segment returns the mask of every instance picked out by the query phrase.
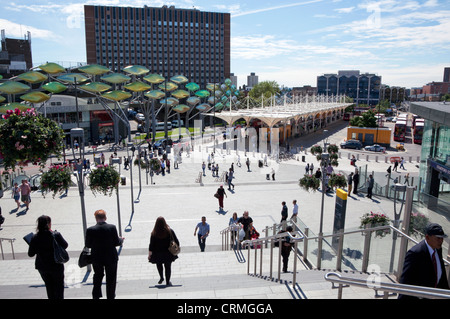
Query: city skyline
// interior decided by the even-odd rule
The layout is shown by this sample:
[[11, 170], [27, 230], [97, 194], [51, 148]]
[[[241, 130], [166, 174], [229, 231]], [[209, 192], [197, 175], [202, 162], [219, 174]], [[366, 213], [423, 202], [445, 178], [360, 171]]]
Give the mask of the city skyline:
[[433, 81], [442, 81], [444, 69], [450, 65], [448, 53], [450, 41], [447, 35], [450, 25], [450, 2], [436, 0], [408, 1], [387, 0], [373, 1], [321, 0], [299, 1], [269, 1], [263, 2], [251, 0], [239, 3], [233, 2], [195, 0], [161, 1], [76, 0], [66, 3], [36, 0], [32, 1], [17, 1], [2, 5], [0, 16], [0, 29], [5, 29], [7, 38], [23, 38], [27, 31], [31, 32], [33, 64], [37, 66], [48, 61], [69, 64], [86, 61], [86, 53], [84, 21], [84, 5], [128, 6], [133, 7], [160, 7], [164, 5], [190, 9], [195, 8], [202, 11], [231, 13], [231, 73], [238, 77], [238, 85], [247, 84], [247, 76], [253, 72], [259, 77], [259, 81], [274, 80], [281, 86], [292, 87], [307, 85], [316, 86], [316, 77], [326, 73], [336, 73], [340, 70], [359, 70], [363, 73], [369, 72], [382, 76], [382, 83], [390, 86], [419, 87]]

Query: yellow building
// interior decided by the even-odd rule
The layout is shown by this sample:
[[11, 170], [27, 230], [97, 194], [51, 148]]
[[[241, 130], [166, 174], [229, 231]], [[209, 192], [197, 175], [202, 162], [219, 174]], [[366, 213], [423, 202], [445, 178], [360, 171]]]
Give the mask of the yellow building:
[[351, 139], [355, 139], [361, 141], [365, 145], [379, 144], [386, 147], [390, 147], [391, 135], [391, 129], [385, 127], [377, 128], [357, 127], [349, 126], [347, 129], [347, 140]]

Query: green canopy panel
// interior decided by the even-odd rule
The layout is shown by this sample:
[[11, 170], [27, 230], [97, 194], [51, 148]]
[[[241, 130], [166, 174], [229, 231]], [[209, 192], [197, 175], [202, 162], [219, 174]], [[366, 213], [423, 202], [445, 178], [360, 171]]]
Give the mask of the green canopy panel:
[[165, 78], [158, 74], [152, 74], [145, 76], [143, 79], [148, 82], [152, 84], [159, 84], [165, 81]]
[[75, 84], [75, 80], [77, 84], [80, 84], [85, 82], [89, 80], [87, 77], [79, 73], [69, 73], [60, 76], [56, 78], [63, 82], [71, 84]]
[[175, 98], [172, 97], [168, 97], [168, 98], [161, 100], [160, 99], [160, 104], [163, 105], [167, 105], [167, 107], [171, 107], [175, 106], [179, 104], [179, 100]]
[[43, 85], [42, 86], [43, 89], [51, 93], [59, 93], [65, 91], [67, 88], [68, 87], [58, 82], [50, 82]]
[[107, 91], [111, 89], [111, 86], [107, 84], [100, 82], [93, 82], [85, 84], [81, 86], [80, 85], [80, 89], [93, 93], [101, 93]]
[[160, 99], [166, 96], [165, 93], [159, 90], [154, 90], [144, 93], [145, 96], [152, 99]]
[[174, 83], [170, 82], [165, 81], [167, 82], [161, 83], [158, 87], [162, 90], [168, 92], [170, 92], [177, 89], [178, 87], [179, 86]]
[[196, 104], [200, 103], [200, 99], [196, 96], [191, 96], [193, 97], [189, 97], [187, 100], [187, 103], [193, 106], [198, 105]]
[[179, 85], [182, 84], [187, 83], [188, 81], [188, 80], [185, 76], [181, 75], [177, 75], [172, 77], [171, 76], [170, 80], [175, 83]]
[[148, 85], [140, 81], [138, 81], [131, 83], [127, 84], [124, 86], [125, 88], [134, 92], [142, 92], [151, 89], [151, 86]]
[[89, 65], [78, 68], [78, 70], [84, 73], [92, 75], [101, 75], [110, 72], [111, 70], [104, 66], [103, 66], [96, 64], [91, 64], [93, 65]]
[[120, 101], [131, 97], [133, 95], [128, 92], [123, 91], [119, 90], [114, 90], [116, 91], [111, 91], [106, 93], [102, 95], [101, 96], [107, 99], [115, 101]]
[[195, 91], [195, 95], [201, 98], [209, 97], [210, 93], [209, 91], [205, 90], [200, 90], [196, 92]]
[[184, 113], [190, 110], [190, 107], [184, 104], [180, 104], [173, 108], [174, 111], [181, 114], [182, 113]]
[[210, 110], [211, 108], [211, 106], [210, 105], [206, 103], [203, 103], [199, 105], [195, 108], [198, 110], [202, 112], [206, 112]]
[[116, 84], [121, 84], [130, 81], [131, 79], [130, 77], [120, 73], [113, 73], [101, 77], [101, 80], [105, 81], [109, 83]]
[[32, 103], [41, 103], [46, 101], [51, 98], [50, 97], [50, 96], [42, 92], [36, 91], [35, 92], [31, 92], [21, 96], [19, 97], [23, 100]]
[[209, 83], [206, 85], [206, 89], [212, 92], [220, 89], [220, 85], [219, 84]]
[[0, 92], [8, 94], [19, 94], [24, 93], [32, 88], [28, 87], [30, 86], [24, 84], [20, 82], [12, 81], [8, 81], [1, 84], [0, 85]]
[[39, 66], [40, 69], [49, 74], [56, 74], [65, 72], [65, 68], [58, 64], [50, 62], [51, 63], [46, 63], [42, 65]]
[[5, 101], [7, 99], [5, 97], [1, 96], [0, 97], [0, 103]]
[[172, 91], [171, 95], [178, 99], [181, 99], [186, 98], [190, 96], [190, 93], [184, 90], [177, 90], [173, 92]]
[[35, 71], [31, 71], [29, 72], [23, 73], [17, 76], [18, 78], [31, 84], [39, 83], [44, 81], [47, 80], [48, 76], [39, 72]]
[[148, 70], [146, 67], [138, 65], [131, 65], [124, 68], [123, 71], [134, 75], [143, 75], [149, 72], [149, 68]]
[[25, 111], [31, 108], [31, 107], [25, 104], [15, 102], [13, 103], [5, 104], [0, 106], [0, 113], [5, 114], [9, 110], [15, 111], [13, 110], [18, 109], [22, 111]]
[[198, 90], [199, 90], [200, 86], [197, 83], [191, 82], [185, 85], [186, 89], [187, 89], [192, 92], [194, 92]]

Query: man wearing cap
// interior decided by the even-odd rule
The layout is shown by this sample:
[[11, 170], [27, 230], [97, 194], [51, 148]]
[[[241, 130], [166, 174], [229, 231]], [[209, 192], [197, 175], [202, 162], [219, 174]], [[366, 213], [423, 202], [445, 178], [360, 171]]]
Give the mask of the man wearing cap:
[[[447, 277], [442, 256], [442, 248], [443, 238], [447, 237], [441, 226], [435, 223], [430, 223], [425, 229], [425, 239], [410, 249], [406, 254], [404, 263], [403, 272], [400, 278], [400, 284], [406, 284], [434, 288], [449, 289]], [[409, 296], [403, 295], [399, 295], [399, 298], [412, 298]]]

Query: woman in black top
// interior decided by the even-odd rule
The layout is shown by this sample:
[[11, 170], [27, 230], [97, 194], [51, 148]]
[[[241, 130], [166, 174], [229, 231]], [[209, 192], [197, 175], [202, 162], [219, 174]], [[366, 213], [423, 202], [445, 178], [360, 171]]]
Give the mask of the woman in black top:
[[169, 247], [171, 240], [171, 236], [173, 239], [179, 246], [179, 242], [174, 232], [167, 224], [163, 217], [158, 217], [151, 235], [149, 247], [149, 252], [148, 259], [151, 264], [156, 264], [158, 272], [160, 276], [159, 285], [164, 281], [163, 270], [163, 264], [165, 269], [166, 285], [171, 286], [172, 285], [170, 281], [171, 273], [171, 263], [179, 257], [174, 255], [169, 251]]
[[29, 244], [28, 256], [32, 257], [36, 255], [35, 263], [35, 267], [39, 272], [45, 284], [48, 298], [51, 299], [64, 299], [64, 265], [56, 263], [54, 259], [53, 239], [53, 234], [60, 246], [66, 249], [68, 244], [59, 232], [52, 232], [51, 227], [51, 217], [43, 215], [37, 219], [37, 231], [32, 238]]

